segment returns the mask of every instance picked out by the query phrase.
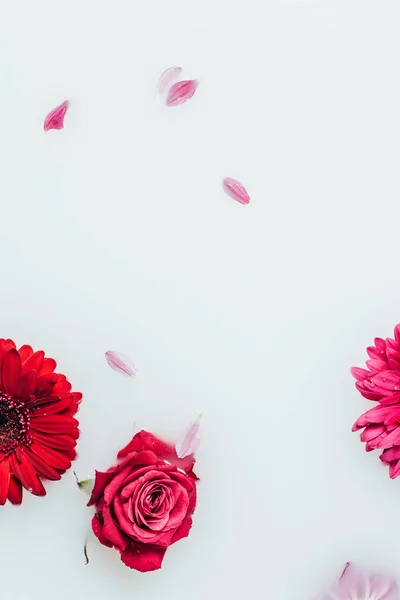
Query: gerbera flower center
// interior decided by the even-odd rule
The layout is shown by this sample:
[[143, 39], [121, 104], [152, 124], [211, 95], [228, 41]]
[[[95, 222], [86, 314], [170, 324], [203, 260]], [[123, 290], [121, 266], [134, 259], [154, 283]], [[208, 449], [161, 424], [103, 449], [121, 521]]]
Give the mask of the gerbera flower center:
[[27, 435], [29, 422], [28, 412], [19, 401], [13, 400], [4, 394], [0, 392], [0, 452], [7, 454], [11, 453], [15, 449], [19, 442], [30, 442]]

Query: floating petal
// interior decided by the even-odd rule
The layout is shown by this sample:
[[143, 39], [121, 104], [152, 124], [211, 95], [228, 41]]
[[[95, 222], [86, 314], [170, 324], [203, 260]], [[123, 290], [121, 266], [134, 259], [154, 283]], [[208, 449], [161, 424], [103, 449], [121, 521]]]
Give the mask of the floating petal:
[[198, 84], [196, 80], [185, 80], [175, 83], [170, 89], [167, 98], [166, 102], [167, 106], [176, 106], [182, 104], [191, 99], [195, 92], [197, 88]]
[[51, 111], [46, 117], [44, 123], [44, 131], [46, 132], [52, 129], [58, 130], [63, 129], [64, 125], [64, 118], [69, 105], [68, 101], [66, 101]]
[[201, 421], [203, 414], [201, 413], [196, 420], [185, 434], [176, 444], [175, 448], [178, 458], [182, 459], [192, 454], [194, 454], [198, 447], [201, 437]]
[[238, 181], [232, 178], [225, 178], [223, 181], [223, 185], [224, 189], [229, 196], [238, 202], [242, 204], [249, 204], [250, 200], [250, 197], [247, 191], [242, 184]]
[[165, 96], [167, 91], [175, 80], [179, 77], [182, 71], [182, 67], [170, 67], [164, 71], [161, 75], [158, 82], [157, 91], [158, 96], [161, 100]]
[[108, 351], [105, 353], [105, 357], [110, 367], [114, 370], [127, 376], [131, 377], [135, 377], [137, 370], [135, 366], [130, 359], [130, 358], [118, 352], [114, 351]]

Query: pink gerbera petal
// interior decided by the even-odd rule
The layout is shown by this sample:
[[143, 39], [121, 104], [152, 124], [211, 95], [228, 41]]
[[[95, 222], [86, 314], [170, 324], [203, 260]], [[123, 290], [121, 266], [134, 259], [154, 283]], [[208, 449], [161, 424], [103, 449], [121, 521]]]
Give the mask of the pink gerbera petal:
[[68, 101], [64, 101], [63, 103], [51, 111], [46, 117], [44, 123], [44, 131], [46, 132], [52, 129], [58, 130], [63, 129], [64, 125], [64, 118], [69, 105]]
[[238, 202], [242, 204], [249, 204], [250, 200], [250, 196], [244, 186], [238, 181], [232, 178], [227, 177], [223, 181], [223, 185], [224, 189], [229, 196]]
[[157, 93], [160, 99], [164, 98], [167, 91], [173, 83], [180, 75], [182, 71], [182, 67], [170, 67], [164, 71], [161, 75], [159, 79], [157, 89]]
[[198, 86], [197, 80], [185, 80], [175, 83], [170, 89], [166, 101], [167, 106], [176, 106], [184, 103], [191, 99], [195, 92]]

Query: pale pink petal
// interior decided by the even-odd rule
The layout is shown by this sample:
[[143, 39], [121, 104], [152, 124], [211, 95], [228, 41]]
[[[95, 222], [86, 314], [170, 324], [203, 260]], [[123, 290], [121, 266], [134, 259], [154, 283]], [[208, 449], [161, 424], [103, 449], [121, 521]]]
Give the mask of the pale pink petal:
[[250, 200], [250, 197], [243, 185], [238, 181], [232, 178], [227, 177], [223, 181], [223, 187], [227, 194], [235, 200], [242, 204], [249, 204]]
[[353, 563], [347, 563], [338, 584], [327, 590], [323, 598], [331, 600], [398, 600], [398, 590], [396, 582], [392, 578], [380, 576], [372, 575], [366, 570], [355, 567]]
[[166, 102], [167, 106], [175, 106], [184, 103], [190, 99], [194, 94], [197, 88], [198, 84], [196, 80], [186, 80], [175, 83], [170, 89], [167, 98]]
[[161, 75], [158, 82], [157, 91], [158, 95], [160, 99], [165, 97], [167, 91], [175, 80], [179, 77], [182, 71], [182, 67], [170, 67], [164, 71]]
[[135, 377], [137, 370], [130, 358], [118, 352], [114, 351], [108, 351], [105, 353], [105, 357], [110, 367], [114, 370], [120, 373], [130, 377]]
[[201, 426], [202, 412], [181, 439], [177, 441], [175, 448], [178, 458], [182, 459], [190, 455], [195, 453], [199, 444], [201, 437]]
[[64, 125], [64, 118], [69, 105], [68, 101], [66, 101], [51, 111], [46, 117], [44, 123], [44, 131], [46, 132], [52, 129], [58, 130], [63, 129]]

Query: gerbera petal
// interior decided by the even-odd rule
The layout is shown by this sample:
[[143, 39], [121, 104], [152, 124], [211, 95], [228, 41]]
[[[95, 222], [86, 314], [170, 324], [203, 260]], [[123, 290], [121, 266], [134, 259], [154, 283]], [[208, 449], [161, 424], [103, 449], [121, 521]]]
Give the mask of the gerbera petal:
[[45, 354], [43, 351], [38, 351], [34, 353], [24, 362], [23, 368], [23, 372], [26, 372], [32, 370], [39, 371], [40, 368], [44, 358]]
[[38, 374], [39, 376], [46, 375], [46, 374], [53, 373], [55, 369], [57, 366], [57, 364], [55, 360], [51, 358], [44, 358], [44, 359], [39, 369]]
[[[57, 480], [61, 479], [60, 471], [58, 471], [46, 461], [46, 459], [31, 452], [29, 448], [24, 451], [27, 453], [29, 460], [37, 472], [40, 476], [50, 480]], [[64, 468], [60, 470], [64, 472]]]
[[46, 403], [35, 408], [35, 416], [39, 417], [40, 416], [48, 416], [54, 414], [60, 413], [69, 408], [71, 404], [71, 399], [61, 400], [57, 399], [56, 402], [46, 404]]
[[75, 447], [77, 442], [73, 437], [66, 435], [56, 435], [42, 434], [38, 432], [35, 432], [34, 437], [37, 441], [47, 446], [57, 449], [63, 450], [67, 449], [71, 449]]
[[2, 369], [2, 382], [3, 388], [7, 394], [11, 397], [13, 397], [18, 387], [21, 375], [21, 360], [19, 355], [16, 349], [12, 349], [7, 352], [4, 358]]
[[27, 345], [23, 345], [18, 351], [21, 359], [22, 366], [24, 366], [24, 364], [29, 357], [33, 355], [33, 350], [31, 346]]
[[20, 505], [22, 502], [22, 486], [18, 479], [13, 475], [11, 473], [10, 482], [8, 496], [8, 500], [15, 505]]
[[10, 468], [8, 459], [4, 459], [4, 460], [0, 462], [0, 505], [4, 505], [6, 503], [9, 491], [10, 477]]
[[34, 439], [30, 446], [30, 450], [39, 457], [43, 459], [50, 465], [58, 469], [65, 470], [69, 469], [71, 465], [69, 458], [60, 452], [47, 446], [42, 445]]
[[36, 384], [36, 370], [32, 370], [26, 372], [22, 374], [19, 381], [19, 385], [16, 391], [16, 395], [20, 400], [25, 401], [29, 400], [29, 399], [32, 394]]
[[46, 495], [46, 491], [41, 482], [38, 478], [36, 472], [32, 466], [27, 459], [25, 455], [23, 455], [23, 459], [20, 463], [17, 459], [15, 455], [11, 455], [10, 461], [12, 470], [15, 475], [26, 489], [31, 493], [38, 496], [42, 496]]
[[79, 422], [75, 419], [71, 417], [62, 415], [52, 415], [44, 417], [36, 417], [35, 418], [33, 414], [30, 423], [30, 427], [36, 430], [41, 431], [47, 433], [56, 434], [60, 433], [70, 435], [72, 430], [77, 428]]

